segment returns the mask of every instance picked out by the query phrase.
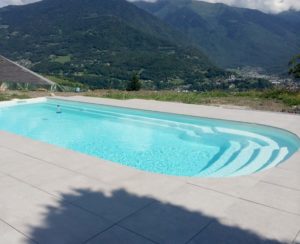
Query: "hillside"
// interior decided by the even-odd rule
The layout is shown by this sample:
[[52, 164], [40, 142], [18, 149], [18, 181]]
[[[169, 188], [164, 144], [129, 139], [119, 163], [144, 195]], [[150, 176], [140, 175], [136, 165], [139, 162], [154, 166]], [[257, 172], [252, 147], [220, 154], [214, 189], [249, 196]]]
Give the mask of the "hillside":
[[0, 9], [0, 52], [14, 60], [18, 61], [37, 72], [48, 75], [61, 76], [87, 84], [95, 88], [122, 88], [134, 72], [139, 72], [143, 80], [147, 81], [148, 86], [168, 86], [193, 82], [196, 79], [203, 79], [207, 76], [221, 72], [208, 59], [205, 55], [196, 48], [186, 47], [182, 36], [157, 18], [124, 0], [45, 0], [33, 4], [22, 6], [11, 6]]
[[266, 14], [261, 11], [232, 7], [222, 4], [214, 4], [192, 0], [160, 0], [156, 3], [136, 2], [137, 6], [157, 16], [173, 27], [184, 33], [189, 40], [197, 45], [214, 61], [219, 65], [226, 68], [234, 68], [244, 66], [261, 67], [268, 71], [280, 73], [287, 70], [287, 64], [290, 58], [300, 50], [300, 30], [299, 25], [300, 13], [294, 11], [283, 13], [280, 15]]

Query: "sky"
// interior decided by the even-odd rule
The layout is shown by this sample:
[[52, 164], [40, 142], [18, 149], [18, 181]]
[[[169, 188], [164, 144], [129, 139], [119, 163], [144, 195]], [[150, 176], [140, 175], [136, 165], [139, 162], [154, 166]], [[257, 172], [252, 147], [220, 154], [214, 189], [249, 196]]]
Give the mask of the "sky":
[[[266, 12], [271, 13], [277, 13], [291, 9], [300, 10], [300, 0], [205, 0], [203, 1], [214, 3], [219, 2], [227, 4], [233, 6], [249, 8], [256, 9]], [[20, 5], [32, 2], [39, 1], [37, 0], [0, 0], [0, 7], [2, 7], [8, 5]], [[143, 0], [146, 1], [152, 2], [156, 0]], [[136, 1], [134, 0], [128, 0], [131, 1]]]

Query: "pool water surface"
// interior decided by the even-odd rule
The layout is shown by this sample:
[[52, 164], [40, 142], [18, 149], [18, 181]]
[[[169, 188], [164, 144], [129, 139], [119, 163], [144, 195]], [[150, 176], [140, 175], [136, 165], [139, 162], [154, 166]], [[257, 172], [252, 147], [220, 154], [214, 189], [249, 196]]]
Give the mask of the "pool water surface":
[[122, 108], [109, 106], [97, 105], [75, 102], [69, 102], [57, 99], [45, 99], [45, 101], [34, 103], [23, 103], [12, 106], [0, 106], [0, 129], [34, 139], [132, 167], [142, 170], [151, 172], [177, 176], [222, 177], [247, 175], [274, 167], [292, 156], [300, 148], [300, 141], [297, 136], [284, 130], [266, 126], [203, 118]]

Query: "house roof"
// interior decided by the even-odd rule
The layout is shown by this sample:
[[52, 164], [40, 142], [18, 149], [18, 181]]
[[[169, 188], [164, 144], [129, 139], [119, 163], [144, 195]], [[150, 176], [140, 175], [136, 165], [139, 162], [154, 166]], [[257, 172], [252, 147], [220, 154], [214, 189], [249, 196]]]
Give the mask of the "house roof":
[[40, 85], [51, 85], [55, 84], [54, 82], [30, 70], [6, 58], [0, 55], [0, 82], [24, 83], [26, 83]]

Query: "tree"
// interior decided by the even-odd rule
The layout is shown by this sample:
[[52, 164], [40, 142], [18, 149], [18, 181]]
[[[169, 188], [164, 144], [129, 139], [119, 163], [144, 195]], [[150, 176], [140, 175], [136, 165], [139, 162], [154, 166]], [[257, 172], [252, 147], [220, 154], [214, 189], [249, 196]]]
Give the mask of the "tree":
[[137, 91], [141, 89], [141, 83], [137, 74], [135, 73], [134, 73], [131, 80], [127, 85], [127, 91]]
[[294, 78], [299, 79], [300, 79], [300, 54], [295, 56], [294, 56], [289, 63], [290, 68], [289, 73], [289, 74], [294, 76]]

